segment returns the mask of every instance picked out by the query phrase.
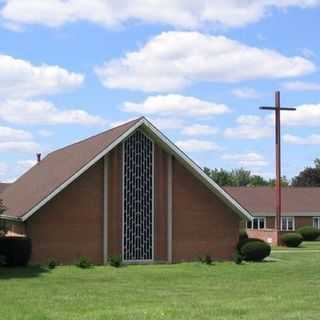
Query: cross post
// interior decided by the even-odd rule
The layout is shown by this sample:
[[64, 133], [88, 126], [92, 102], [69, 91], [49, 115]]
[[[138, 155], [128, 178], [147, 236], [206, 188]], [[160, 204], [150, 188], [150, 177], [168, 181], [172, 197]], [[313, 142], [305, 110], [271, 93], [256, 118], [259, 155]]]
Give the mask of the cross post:
[[259, 108], [262, 110], [271, 110], [275, 112], [275, 142], [276, 164], [276, 170], [275, 193], [275, 203], [276, 211], [275, 228], [277, 232], [277, 245], [281, 244], [280, 243], [279, 234], [281, 230], [281, 218], [282, 208], [281, 185], [281, 111], [294, 111], [297, 109], [293, 108], [281, 107], [280, 96], [280, 91], [275, 91], [275, 107], [269, 107], [263, 106]]

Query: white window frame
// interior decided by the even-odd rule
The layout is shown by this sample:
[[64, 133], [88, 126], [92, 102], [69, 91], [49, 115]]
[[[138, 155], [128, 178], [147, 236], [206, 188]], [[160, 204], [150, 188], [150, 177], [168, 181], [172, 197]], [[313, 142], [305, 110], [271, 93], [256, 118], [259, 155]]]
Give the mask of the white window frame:
[[314, 216], [313, 219], [313, 227], [316, 229], [320, 230], [320, 216]]
[[[262, 230], [266, 229], [266, 217], [261, 216], [259, 217], [254, 217], [251, 222], [251, 226], [249, 229], [248, 224], [247, 222], [247, 229], [254, 230]], [[254, 220], [257, 220], [258, 222], [258, 228], [253, 228], [254, 224]], [[260, 221], [263, 220], [264, 224], [264, 228], [260, 228]]]
[[[281, 231], [294, 231], [295, 229], [295, 217], [293, 216], [282, 216], [281, 219]], [[289, 220], [292, 219], [292, 229], [290, 229], [288, 228], [289, 224]], [[283, 220], [285, 220], [285, 229], [283, 229]]]

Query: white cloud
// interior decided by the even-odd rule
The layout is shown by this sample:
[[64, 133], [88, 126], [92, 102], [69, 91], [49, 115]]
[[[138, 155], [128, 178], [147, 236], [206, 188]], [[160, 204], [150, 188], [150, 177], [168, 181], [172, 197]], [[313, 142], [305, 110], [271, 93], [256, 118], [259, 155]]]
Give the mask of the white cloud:
[[113, 27], [131, 20], [152, 23], [160, 23], [182, 28], [198, 28], [207, 24], [219, 25], [230, 27], [240, 27], [252, 23], [257, 22], [270, 13], [273, 8], [283, 9], [291, 7], [307, 8], [317, 6], [320, 2], [316, 0], [230, 0], [226, 1], [218, 0], [200, 0], [196, 1], [184, 0], [155, 0], [151, 1], [135, 0], [92, 0], [88, 1], [72, 0], [30, 0], [26, 1], [20, 0], [5, 0], [5, 4], [1, 12], [3, 19], [12, 25], [38, 24], [50, 27], [57, 27], [69, 23], [80, 21], [86, 21], [106, 27]]
[[0, 176], [5, 176], [7, 174], [9, 169], [8, 165], [4, 162], [0, 162]]
[[76, 73], [70, 72], [58, 66], [51, 66], [44, 64], [37, 66], [33, 65], [29, 62], [24, 60], [16, 59], [10, 56], [0, 54], [0, 96], [7, 98], [23, 98], [35, 96], [55, 94], [64, 91], [79, 87], [84, 82], [84, 76]]
[[259, 139], [266, 138], [271, 136], [273, 131], [272, 127], [269, 125], [268, 121], [262, 119], [261, 117], [253, 115], [244, 115], [238, 117], [236, 121], [239, 125], [235, 127], [226, 128], [224, 132], [224, 137], [231, 139], [249, 139], [254, 140]]
[[18, 160], [17, 163], [18, 169], [22, 171], [23, 172], [27, 171], [28, 170], [36, 164], [37, 162], [38, 161], [34, 160], [28, 159], [30, 160]]
[[[308, 127], [316, 126], [314, 127], [320, 126], [320, 104], [304, 104], [306, 105], [302, 105], [296, 106], [296, 111], [292, 111], [282, 112], [281, 116], [281, 120], [283, 124], [290, 126], [310, 126]], [[269, 120], [274, 119], [274, 115], [270, 115]]]
[[178, 129], [183, 128], [184, 122], [184, 121], [180, 119], [164, 118], [157, 118], [153, 119], [150, 119], [150, 120], [157, 128], [161, 130], [165, 130]]
[[283, 140], [287, 143], [291, 144], [304, 145], [319, 145], [320, 143], [320, 134], [313, 134], [306, 137], [300, 137], [295, 135], [287, 134], [283, 136]]
[[262, 155], [254, 152], [248, 152], [250, 153], [238, 154], [224, 154], [221, 159], [233, 161], [237, 162], [240, 166], [247, 167], [257, 167], [264, 166], [268, 165], [268, 163]]
[[174, 115], [185, 116], [213, 116], [223, 114], [231, 111], [226, 105], [206, 101], [193, 97], [174, 94], [170, 94], [168, 95], [161, 95], [148, 97], [146, 100], [140, 103], [125, 102], [122, 108], [123, 111], [128, 112], [132, 112], [144, 114], [158, 114], [162, 116]]
[[0, 102], [0, 119], [11, 123], [20, 124], [38, 124], [42, 125], [69, 124], [92, 125], [105, 125], [105, 120], [100, 117], [92, 115], [83, 110], [76, 109], [66, 110], [60, 110], [53, 104], [47, 101], [41, 100], [33, 101], [35, 100], [9, 100]]
[[302, 55], [307, 58], [313, 58], [317, 56], [315, 52], [312, 50], [308, 48], [302, 48], [301, 51]]
[[54, 135], [54, 132], [51, 131], [46, 129], [41, 129], [37, 131], [38, 135], [42, 136], [43, 137], [49, 137]]
[[216, 134], [218, 131], [219, 130], [215, 127], [210, 126], [201, 124], [196, 124], [188, 126], [187, 126], [182, 130], [182, 134], [191, 136], [208, 135]]
[[38, 150], [39, 150], [40, 146], [36, 143], [32, 141], [10, 141], [8, 142], [0, 142], [0, 152], [22, 152], [27, 153], [34, 152]]
[[320, 91], [320, 83], [307, 82], [301, 81], [295, 81], [291, 82], [288, 82], [284, 83], [282, 87], [286, 90], [293, 91], [303, 92], [306, 91]]
[[241, 115], [243, 116], [239, 116], [236, 120], [237, 123], [241, 125], [256, 126], [261, 125], [263, 121], [261, 117], [260, 116], [252, 115]]
[[8, 127], [0, 126], [0, 142], [17, 141], [22, 141], [31, 140], [32, 138], [32, 134], [28, 132], [23, 130], [15, 129]]
[[163, 92], [181, 89], [197, 82], [205, 82], [232, 83], [246, 80], [263, 79], [290, 78], [306, 74], [315, 71], [315, 64], [300, 56], [288, 57], [274, 50], [251, 47], [223, 36], [213, 36], [196, 32], [165, 32], [153, 38], [138, 51], [128, 53], [122, 58], [109, 61], [95, 69], [103, 85], [109, 88], [122, 88], [152, 92]]
[[260, 97], [259, 93], [254, 89], [252, 88], [236, 88], [238, 89], [234, 89], [232, 92], [233, 95], [241, 99], [256, 99]]
[[189, 139], [191, 140], [186, 140], [176, 141], [176, 145], [184, 151], [187, 152], [192, 152], [211, 151], [216, 151], [222, 149], [215, 143], [207, 140]]
[[33, 152], [39, 149], [39, 145], [33, 141], [33, 137], [32, 134], [26, 131], [2, 126], [0, 126], [0, 152]]

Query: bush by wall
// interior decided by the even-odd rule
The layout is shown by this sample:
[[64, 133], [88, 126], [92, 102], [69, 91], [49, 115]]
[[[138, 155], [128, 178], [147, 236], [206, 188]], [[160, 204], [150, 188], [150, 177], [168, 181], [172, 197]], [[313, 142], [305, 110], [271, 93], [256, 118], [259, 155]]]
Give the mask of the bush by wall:
[[312, 241], [316, 240], [319, 236], [320, 234], [319, 230], [316, 229], [311, 226], [304, 226], [299, 228], [295, 231], [298, 233], [303, 237], [303, 240], [308, 241]]
[[13, 267], [20, 266], [26, 266], [30, 260], [32, 247], [30, 238], [25, 237], [4, 237], [0, 239], [0, 255], [5, 257], [5, 261], [6, 265]]
[[117, 268], [121, 267], [122, 263], [122, 258], [119, 254], [118, 256], [114, 256], [110, 257], [109, 262], [111, 266]]
[[240, 248], [240, 252], [243, 257], [244, 260], [249, 261], [261, 261], [265, 258], [270, 255], [271, 250], [271, 246], [263, 241], [250, 241], [246, 243]]
[[263, 240], [256, 238], [245, 238], [241, 240], [240, 239], [237, 245], [237, 250], [240, 251], [242, 246], [247, 243], [249, 242], [253, 242], [255, 241], [260, 242], [264, 242]]
[[303, 237], [298, 233], [286, 233], [282, 235], [281, 238], [282, 243], [286, 245], [288, 247], [298, 247], [303, 241]]
[[83, 256], [78, 259], [80, 260], [76, 262], [76, 266], [83, 269], [87, 269], [92, 267], [92, 265], [88, 258]]
[[239, 233], [239, 242], [245, 240], [249, 238], [246, 230], [245, 229], [241, 229]]

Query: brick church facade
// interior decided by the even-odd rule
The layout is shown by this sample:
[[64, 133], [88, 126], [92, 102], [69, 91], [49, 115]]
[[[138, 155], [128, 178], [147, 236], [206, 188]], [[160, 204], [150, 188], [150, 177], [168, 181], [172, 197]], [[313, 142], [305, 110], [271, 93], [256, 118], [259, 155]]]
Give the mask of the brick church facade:
[[52, 258], [64, 264], [73, 263], [83, 255], [96, 264], [104, 264], [111, 256], [121, 256], [125, 263], [175, 262], [196, 260], [199, 256], [209, 255], [216, 259], [231, 259], [238, 240], [240, 221], [251, 219], [251, 215], [238, 202], [206, 176], [201, 169], [145, 118], [140, 118], [53, 152], [52, 152], [11, 185], [6, 187], [0, 196], [7, 208], [4, 218], [9, 221], [14, 229], [32, 238], [32, 263], [45, 263]]

